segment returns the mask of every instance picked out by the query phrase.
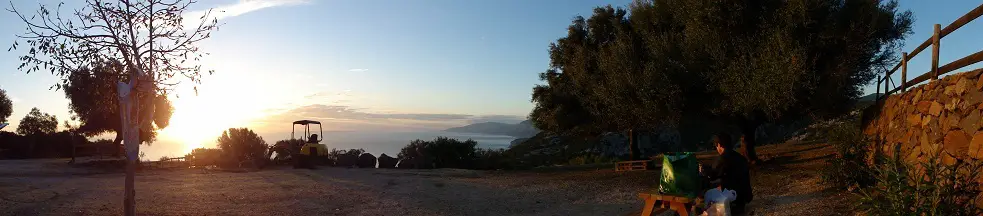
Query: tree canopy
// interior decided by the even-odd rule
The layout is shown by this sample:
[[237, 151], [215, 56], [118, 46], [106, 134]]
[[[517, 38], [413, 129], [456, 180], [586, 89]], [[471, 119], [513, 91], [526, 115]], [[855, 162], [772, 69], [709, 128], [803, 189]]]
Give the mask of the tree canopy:
[[[126, 82], [128, 78], [127, 74], [123, 71], [124, 65], [117, 61], [108, 61], [103, 63], [95, 65], [91, 68], [84, 68], [70, 74], [63, 87], [66, 98], [70, 101], [69, 107], [80, 123], [79, 131], [87, 136], [93, 136], [114, 131], [117, 135], [113, 143], [120, 144], [122, 131], [119, 109], [119, 100], [116, 86], [117, 82]], [[154, 118], [141, 127], [141, 141], [152, 141], [156, 136], [156, 130], [165, 128], [169, 123], [173, 108], [166, 96], [159, 94], [152, 99], [154, 103], [153, 112]], [[143, 112], [149, 112], [151, 109], [139, 109]]]
[[901, 39], [911, 32], [912, 16], [910, 12], [898, 12], [896, 1], [832, 0], [782, 1], [778, 0], [734, 1], [693, 0], [689, 1], [643, 1], [634, 1], [628, 8], [598, 7], [590, 18], [577, 17], [567, 29], [567, 34], [549, 46], [550, 68], [539, 76], [546, 84], [535, 86], [531, 97], [536, 106], [529, 116], [538, 128], [549, 131], [587, 130], [595, 132], [675, 126], [685, 114], [705, 115], [728, 120], [752, 129], [764, 122], [799, 116], [826, 117], [844, 113], [861, 94], [863, 85], [869, 83], [880, 71], [897, 60], [891, 57], [900, 46]]
[[264, 158], [268, 147], [267, 143], [257, 134], [247, 128], [230, 128], [226, 131], [223, 131], [222, 135], [217, 140], [218, 147], [223, 151], [226, 156], [237, 161], [241, 161], [256, 160]]
[[0, 123], [2, 123], [7, 122], [7, 118], [11, 116], [13, 108], [12, 101], [6, 93], [6, 91], [2, 89], [0, 89]]
[[50, 134], [55, 133], [58, 125], [58, 122], [56, 116], [46, 113], [42, 113], [39, 109], [35, 107], [22, 119], [18, 125], [16, 132], [23, 135], [31, 135]]

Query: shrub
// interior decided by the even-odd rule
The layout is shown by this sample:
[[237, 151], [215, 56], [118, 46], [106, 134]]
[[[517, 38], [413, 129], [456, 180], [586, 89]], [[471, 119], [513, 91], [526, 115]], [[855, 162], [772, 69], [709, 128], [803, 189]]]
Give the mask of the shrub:
[[475, 160], [474, 165], [471, 169], [488, 170], [505, 169], [509, 169], [513, 168], [512, 162], [510, 158], [506, 153], [506, 150], [502, 149], [477, 149], [475, 152]]
[[190, 161], [192, 166], [216, 166], [221, 164], [221, 160], [223, 160], [223, 154], [222, 150], [218, 149], [202, 148], [195, 148], [191, 152], [185, 156], [186, 160]]
[[266, 153], [268, 146], [264, 140], [258, 135], [247, 128], [229, 128], [228, 131], [223, 131], [222, 135], [217, 139], [218, 147], [222, 150], [224, 155], [234, 161], [240, 164], [244, 162], [255, 163], [261, 163], [265, 161]]
[[476, 148], [477, 142], [470, 139], [465, 141], [461, 141], [444, 137], [438, 137], [431, 141], [415, 140], [400, 150], [398, 157], [401, 161], [400, 168], [410, 167], [427, 169], [432, 168], [473, 168], [476, 157]]
[[365, 151], [364, 149], [353, 149], [345, 150], [331, 149], [324, 160], [324, 161], [328, 162], [327, 165], [331, 165], [345, 167], [349, 167], [357, 165], [359, 158]]
[[981, 191], [978, 180], [981, 162], [976, 160], [958, 161], [951, 165], [944, 164], [937, 155], [930, 155], [925, 162], [911, 164], [895, 158], [884, 158], [885, 162], [878, 165], [874, 170], [876, 185], [862, 191], [862, 195], [859, 208], [871, 215], [983, 215], [983, 210], [976, 205], [978, 195]]
[[874, 179], [872, 175], [872, 166], [868, 165], [867, 159], [871, 156], [871, 141], [861, 130], [859, 121], [852, 119], [833, 126], [827, 130], [827, 135], [829, 138], [829, 143], [835, 148], [836, 154], [827, 161], [827, 165], [823, 167], [821, 179], [825, 183], [830, 184], [834, 187], [843, 189], [852, 190], [869, 186], [874, 183]]

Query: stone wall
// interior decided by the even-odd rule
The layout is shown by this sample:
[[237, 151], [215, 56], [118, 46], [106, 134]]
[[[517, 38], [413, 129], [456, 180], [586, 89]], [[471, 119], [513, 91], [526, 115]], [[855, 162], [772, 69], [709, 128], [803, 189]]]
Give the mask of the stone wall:
[[983, 79], [980, 79], [980, 71], [954, 74], [907, 90], [908, 91], [890, 96], [880, 104], [875, 104], [875, 109], [879, 108], [864, 129], [866, 134], [878, 139], [881, 150], [891, 156], [896, 152], [908, 162], [924, 162], [929, 154], [939, 153], [943, 162], [950, 165], [961, 159], [973, 158], [978, 159], [983, 158], [983, 133], [980, 129], [983, 124], [980, 123], [983, 97]]

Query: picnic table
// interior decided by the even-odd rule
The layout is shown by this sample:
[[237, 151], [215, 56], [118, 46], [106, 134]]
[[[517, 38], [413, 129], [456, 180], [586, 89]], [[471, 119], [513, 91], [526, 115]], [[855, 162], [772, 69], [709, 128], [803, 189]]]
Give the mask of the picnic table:
[[639, 197], [645, 200], [645, 205], [642, 212], [642, 216], [651, 216], [658, 205], [659, 212], [663, 212], [667, 210], [671, 210], [676, 212], [681, 216], [690, 216], [692, 208], [698, 202], [697, 198], [691, 198], [680, 196], [671, 195], [655, 193], [639, 193]]

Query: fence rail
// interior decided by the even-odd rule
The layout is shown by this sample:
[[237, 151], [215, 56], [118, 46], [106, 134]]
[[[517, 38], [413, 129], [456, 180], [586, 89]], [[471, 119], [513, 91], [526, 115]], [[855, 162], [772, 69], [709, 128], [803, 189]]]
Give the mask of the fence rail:
[[[933, 25], [934, 31], [933, 36], [922, 43], [910, 53], [902, 52], [901, 58], [901, 62], [885, 73], [884, 77], [878, 77], [876, 86], [877, 90], [875, 96], [877, 100], [899, 91], [904, 91], [912, 85], [916, 85], [924, 81], [937, 79], [940, 75], [955, 71], [976, 63], [983, 61], [983, 50], [959, 59], [939, 67], [939, 52], [941, 39], [968, 23], [983, 15], [983, 3], [981, 5], [954, 21], [944, 28], [939, 24]], [[929, 71], [911, 80], [907, 80], [907, 64], [909, 60], [929, 47], [932, 46], [932, 64]], [[890, 76], [899, 69], [901, 69], [901, 78], [900, 85], [896, 85], [894, 89], [888, 90], [890, 88], [889, 84], [894, 82]], [[881, 83], [884, 83], [884, 94], [881, 96]], [[975, 71], [983, 70], [983, 68], [974, 70]]]

